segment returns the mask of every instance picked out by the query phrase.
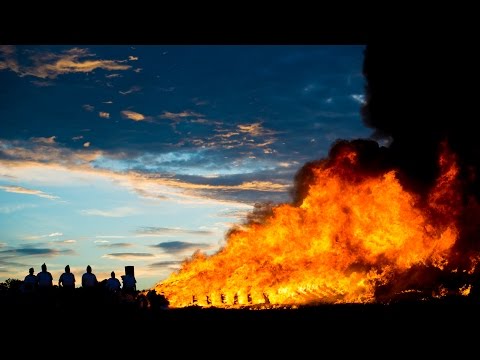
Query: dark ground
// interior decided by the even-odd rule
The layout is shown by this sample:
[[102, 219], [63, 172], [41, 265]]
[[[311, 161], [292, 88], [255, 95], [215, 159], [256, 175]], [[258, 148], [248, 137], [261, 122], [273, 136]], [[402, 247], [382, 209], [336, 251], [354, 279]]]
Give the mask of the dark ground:
[[346, 304], [305, 306], [294, 309], [253, 310], [252, 308], [230, 309], [191, 307], [181, 309], [140, 307], [133, 303], [115, 304], [97, 303], [93, 304], [77, 303], [68, 305], [50, 304], [3, 304], [1, 311], [4, 343], [31, 336], [30, 344], [47, 342], [53, 345], [73, 340], [79, 347], [87, 338], [102, 350], [108, 348], [116, 354], [125, 356], [130, 351], [148, 354], [169, 352], [197, 357], [219, 355], [226, 357], [286, 356], [293, 351], [295, 358], [312, 351], [321, 354], [336, 352], [340, 356], [398, 357], [402, 354], [417, 357], [452, 354], [456, 358], [475, 350], [480, 341], [480, 303], [464, 297], [434, 301], [406, 301], [389, 304]]

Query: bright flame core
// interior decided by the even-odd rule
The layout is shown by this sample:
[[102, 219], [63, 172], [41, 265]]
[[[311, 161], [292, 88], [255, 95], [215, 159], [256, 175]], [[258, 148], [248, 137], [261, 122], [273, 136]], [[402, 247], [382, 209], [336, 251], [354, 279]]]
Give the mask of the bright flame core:
[[380, 285], [390, 282], [395, 276], [417, 265], [432, 266], [441, 269], [448, 264], [449, 253], [458, 238], [456, 219], [461, 205], [457, 179], [458, 169], [454, 156], [444, 149], [439, 162], [441, 173], [427, 199], [403, 190], [394, 170], [374, 175], [362, 173], [357, 164], [357, 153], [347, 146], [330, 163], [324, 162], [313, 169], [314, 179], [302, 204], [298, 207], [286, 204], [274, 207], [272, 214], [261, 223], [252, 223], [238, 227], [230, 232], [225, 247], [211, 257], [198, 252], [184, 262], [181, 269], [154, 287], [157, 293], [164, 294], [173, 308], [193, 305], [225, 307], [264, 304], [277, 305], [300, 305], [312, 303], [367, 303], [375, 301], [375, 289]]

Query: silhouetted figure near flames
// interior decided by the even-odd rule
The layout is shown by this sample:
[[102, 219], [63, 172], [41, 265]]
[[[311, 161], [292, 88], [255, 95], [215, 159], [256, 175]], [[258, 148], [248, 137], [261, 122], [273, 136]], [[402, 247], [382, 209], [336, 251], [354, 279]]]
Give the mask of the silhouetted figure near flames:
[[136, 290], [136, 280], [134, 276], [130, 274], [125, 274], [127, 275], [122, 275], [122, 279], [123, 285], [122, 289], [124, 293], [129, 294], [135, 294]]
[[116, 279], [115, 272], [113, 271], [111, 272], [111, 276], [105, 283], [106, 295], [106, 299], [108, 303], [113, 304], [117, 304], [118, 302], [121, 289], [121, 284], [117, 277]]

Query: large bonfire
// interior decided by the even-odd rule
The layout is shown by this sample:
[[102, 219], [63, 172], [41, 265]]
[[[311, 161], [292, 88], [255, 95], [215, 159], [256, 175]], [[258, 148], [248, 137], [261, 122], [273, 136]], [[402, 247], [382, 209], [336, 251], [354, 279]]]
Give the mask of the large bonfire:
[[[156, 292], [164, 294], [173, 307], [183, 307], [195, 304], [203, 306], [284, 305], [299, 305], [317, 303], [366, 303], [391, 299], [399, 294], [413, 290], [413, 282], [407, 281], [413, 269], [423, 269], [424, 277], [437, 271], [458, 272], [449, 263], [459, 232], [457, 224], [462, 205], [455, 154], [451, 153], [445, 143], [439, 148], [439, 163], [440, 175], [426, 196], [420, 196], [403, 188], [395, 170], [381, 171], [367, 171], [360, 158], [363, 141], [340, 141], [332, 147], [329, 158], [308, 165], [310, 175], [303, 199], [298, 205], [284, 204], [272, 207], [262, 219], [248, 222], [231, 230], [227, 237], [225, 246], [216, 254], [209, 256], [198, 252], [184, 262], [180, 270], [155, 286]], [[447, 292], [442, 283], [430, 285], [429, 296], [442, 296]], [[468, 294], [469, 286], [461, 283], [455, 290], [460, 294]], [[469, 268], [464, 271], [472, 272], [476, 263], [476, 256], [468, 260]]]

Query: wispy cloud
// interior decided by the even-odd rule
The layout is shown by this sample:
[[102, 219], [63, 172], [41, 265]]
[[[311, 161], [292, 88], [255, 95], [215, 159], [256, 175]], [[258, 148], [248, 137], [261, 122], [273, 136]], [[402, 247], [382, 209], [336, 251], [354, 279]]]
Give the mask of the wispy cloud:
[[12, 205], [6, 205], [0, 206], [0, 213], [4, 214], [8, 214], [25, 209], [37, 207], [33, 204], [14, 204]]
[[61, 254], [65, 255], [74, 253], [70, 250], [64, 250], [60, 251], [55, 249], [47, 248], [15, 248], [13, 249], [9, 249], [0, 251], [0, 256], [41, 256], [46, 257], [57, 256]]
[[99, 117], [104, 118], [108, 118], [106, 119], [110, 118], [110, 113], [101, 111], [99, 113]]
[[173, 112], [164, 111], [160, 117], [161, 118], [174, 120], [178, 120], [183, 118], [196, 117], [204, 117], [204, 115], [191, 111], [187, 110], [177, 113], [171, 113]]
[[0, 50], [0, 70], [4, 70], [8, 69], [16, 73], [20, 76], [33, 76], [44, 79], [53, 79], [62, 74], [77, 73], [88, 73], [98, 69], [110, 71], [129, 70], [131, 66], [122, 63], [125, 61], [99, 59], [95, 58], [95, 54], [90, 53], [88, 49], [84, 48], [74, 48], [57, 53], [49, 52], [41, 52], [31, 51], [29, 57], [27, 64], [23, 64], [17, 61], [16, 50], [14, 47], [2, 47]]
[[80, 140], [84, 138], [83, 135], [78, 136], [72, 137], [72, 140], [75, 141]]
[[53, 82], [49, 81], [44, 81], [34, 80], [30, 82], [37, 87], [48, 87], [56, 85]]
[[177, 228], [152, 227], [151, 227], [144, 227], [137, 229], [136, 234], [149, 236], [180, 235], [188, 234], [189, 235], [213, 235], [214, 232], [207, 230], [193, 230]]
[[142, 121], [147, 120], [147, 117], [144, 115], [140, 113], [128, 110], [125, 110], [121, 111], [121, 113], [124, 118], [129, 119], [135, 121]]
[[128, 57], [129, 61], [136, 61], [140, 58], [134, 56], [130, 56]]
[[365, 102], [365, 95], [361, 94], [352, 94], [351, 97], [352, 99], [361, 104], [364, 104]]
[[16, 193], [21, 194], [34, 195], [42, 198], [46, 198], [52, 200], [59, 199], [59, 197], [57, 196], [52, 195], [39, 190], [30, 189], [19, 186], [15, 186], [11, 185], [8, 186], [0, 185], [0, 189], [10, 193]]
[[137, 92], [141, 91], [142, 88], [139, 86], [132, 86], [131, 88], [125, 91], [119, 91], [119, 93], [123, 95], [127, 95]]
[[[205, 177], [191, 179], [200, 181], [183, 180], [159, 173], [143, 172], [142, 170], [116, 171], [101, 166], [102, 161], [109, 161], [119, 155], [95, 149], [85, 148], [77, 150], [26, 141], [16, 140], [12, 141], [0, 140], [0, 177], [8, 181], [23, 179], [51, 185], [69, 183], [80, 181], [84, 183], [86, 179], [101, 179], [112, 181], [117, 185], [134, 191], [143, 198], [160, 199], [174, 199], [178, 201], [209, 202], [216, 203], [232, 202], [237, 208], [242, 201], [229, 195], [242, 192], [246, 193], [257, 191], [272, 193], [285, 193], [289, 188], [289, 184], [266, 180], [250, 181], [247, 176], [243, 181], [244, 172], [239, 178], [236, 174], [237, 181], [205, 181]], [[196, 166], [202, 166], [197, 161], [202, 158], [197, 156], [190, 160], [183, 157], [179, 159], [183, 165], [186, 161], [195, 161]], [[143, 156], [140, 165], [148, 160]], [[243, 169], [239, 167], [235, 174]], [[165, 161], [172, 162], [166, 157]]]
[[32, 137], [31, 140], [36, 143], [47, 144], [55, 144], [55, 142], [56, 136], [53, 136], [49, 137]]
[[130, 243], [100, 243], [100, 245], [96, 245], [99, 247], [108, 248], [122, 248], [134, 246]]
[[114, 253], [106, 254], [101, 257], [105, 258], [116, 259], [120, 259], [124, 260], [129, 259], [133, 260], [138, 259], [142, 259], [150, 257], [154, 257], [154, 254], [148, 253], [138, 253], [132, 252], [130, 253]]
[[54, 237], [63, 236], [63, 233], [59, 232], [54, 232], [52, 233], [40, 235], [34, 235], [26, 236], [25, 239], [28, 240], [34, 240]]
[[[121, 235], [97, 235], [96, 238], [101, 239], [115, 239], [124, 238], [127, 236]], [[108, 240], [97, 240], [94, 242], [108, 242]]]
[[179, 261], [163, 261], [154, 263], [147, 265], [151, 268], [162, 268], [166, 267], [168, 268], [175, 267], [175, 268], [180, 266], [181, 265], [183, 261], [181, 260], [177, 260]]
[[84, 215], [92, 216], [111, 217], [124, 217], [134, 215], [138, 213], [138, 210], [128, 207], [120, 207], [116, 208], [107, 210], [93, 209], [89, 209], [81, 210], [80, 213]]
[[177, 241], [172, 241], [170, 242], [166, 242], [160, 243], [156, 245], [152, 245], [151, 247], [158, 248], [162, 249], [165, 253], [174, 254], [184, 253], [187, 251], [192, 250], [212, 248], [212, 244], [200, 243], [196, 243]]
[[82, 106], [84, 110], [89, 112], [93, 112], [95, 108], [93, 108], [95, 107], [89, 104], [85, 104], [83, 105]]

